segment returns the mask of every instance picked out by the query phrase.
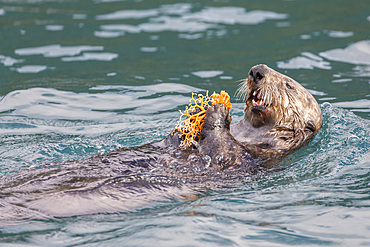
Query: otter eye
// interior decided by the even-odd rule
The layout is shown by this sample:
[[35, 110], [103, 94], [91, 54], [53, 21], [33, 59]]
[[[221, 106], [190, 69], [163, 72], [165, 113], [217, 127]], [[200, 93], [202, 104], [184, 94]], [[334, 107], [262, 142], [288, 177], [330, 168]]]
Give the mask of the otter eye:
[[288, 83], [286, 83], [286, 87], [289, 89], [293, 89], [293, 87]]
[[256, 74], [256, 78], [257, 80], [261, 80], [263, 77], [258, 71]]

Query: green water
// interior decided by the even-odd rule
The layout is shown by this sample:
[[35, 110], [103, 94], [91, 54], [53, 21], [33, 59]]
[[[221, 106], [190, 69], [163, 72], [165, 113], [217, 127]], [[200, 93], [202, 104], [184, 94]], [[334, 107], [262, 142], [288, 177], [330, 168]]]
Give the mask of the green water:
[[[237, 89], [237, 81], [245, 77], [250, 67], [256, 64], [263, 63], [297, 80], [310, 91], [321, 105], [324, 118], [324, 126], [311, 143], [288, 158], [282, 165], [297, 164], [287, 170], [246, 179], [245, 183], [235, 188], [209, 192], [191, 201], [171, 200], [156, 203], [134, 211], [114, 214], [102, 214], [20, 222], [0, 227], [0, 246], [11, 246], [15, 244], [35, 246], [277, 246], [299, 245], [304, 246], [365, 246], [370, 244], [370, 168], [370, 121], [370, 4], [366, 1], [260, 1], [216, 0], [200, 1], [98, 0], [92, 1], [0, 0], [0, 184], [14, 172], [43, 164], [47, 162], [80, 159], [122, 147], [134, 146], [158, 140], [170, 133], [179, 117], [178, 111], [186, 105], [191, 92], [217, 91], [226, 90], [232, 96]], [[233, 97], [233, 122], [239, 121], [243, 114], [243, 102]]]

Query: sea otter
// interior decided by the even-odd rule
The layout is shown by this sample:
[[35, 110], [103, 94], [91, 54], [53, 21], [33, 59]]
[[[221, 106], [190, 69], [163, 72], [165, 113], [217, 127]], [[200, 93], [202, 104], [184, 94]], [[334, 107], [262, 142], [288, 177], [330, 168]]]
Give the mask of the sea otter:
[[[265, 65], [261, 64], [251, 68], [246, 79], [242, 80], [236, 95], [246, 100], [244, 120], [230, 126], [231, 118], [228, 109], [220, 104], [211, 107], [207, 111], [205, 123], [205, 129], [202, 133], [198, 147], [201, 154], [217, 157], [222, 155], [228, 159], [243, 160], [242, 153], [246, 156], [250, 155], [254, 160], [258, 160], [262, 163], [272, 165], [303, 145], [322, 127], [322, 116], [320, 108], [314, 97], [301, 85], [293, 79], [274, 70]], [[169, 136], [163, 141], [165, 146], [178, 146], [178, 140]], [[235, 166], [235, 162], [227, 162], [227, 166]], [[213, 159], [216, 164], [218, 159]]]
[[202, 131], [198, 142], [187, 148], [180, 147], [181, 137], [174, 132], [160, 141], [138, 147], [124, 148], [82, 160], [48, 164], [38, 169], [22, 172], [15, 176], [2, 178], [0, 192], [0, 222], [15, 219], [67, 216], [107, 212], [120, 212], [139, 208], [155, 201], [195, 194], [218, 184], [235, 184], [236, 180], [243, 178], [271, 166], [293, 151], [305, 144], [321, 127], [322, 118], [319, 106], [313, 96], [296, 81], [264, 65], [258, 65], [251, 68], [247, 78], [243, 80], [237, 93], [246, 100], [245, 114], [243, 119], [238, 123], [231, 125], [231, 117], [227, 108], [221, 104], [210, 106], [207, 110]]

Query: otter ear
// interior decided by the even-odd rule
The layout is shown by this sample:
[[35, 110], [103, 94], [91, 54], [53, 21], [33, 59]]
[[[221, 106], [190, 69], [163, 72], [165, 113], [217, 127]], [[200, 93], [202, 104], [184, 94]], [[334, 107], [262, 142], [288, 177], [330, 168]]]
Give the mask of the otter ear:
[[316, 126], [313, 120], [310, 119], [306, 121], [305, 124], [305, 131], [308, 130], [312, 132], [313, 133], [315, 133], [317, 128], [316, 127]]

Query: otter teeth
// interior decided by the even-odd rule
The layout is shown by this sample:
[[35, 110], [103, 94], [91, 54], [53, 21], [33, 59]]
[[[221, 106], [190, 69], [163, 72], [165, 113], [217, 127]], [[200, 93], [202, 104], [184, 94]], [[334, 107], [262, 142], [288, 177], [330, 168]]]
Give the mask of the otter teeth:
[[261, 106], [264, 105], [265, 102], [264, 101], [261, 96], [261, 92], [259, 90], [255, 90], [253, 93], [253, 97], [254, 97], [252, 100], [253, 105], [257, 105]]
[[264, 105], [264, 101], [261, 99], [262, 100], [258, 99], [256, 102], [255, 99], [252, 100], [253, 105], [261, 105], [259, 106]]

